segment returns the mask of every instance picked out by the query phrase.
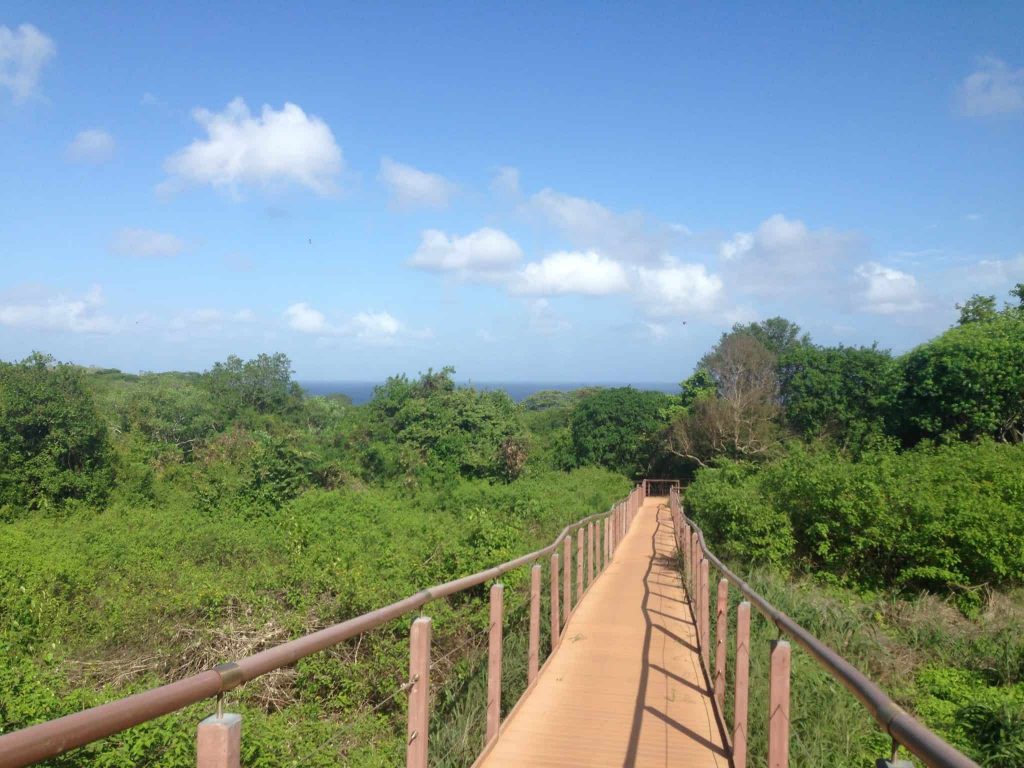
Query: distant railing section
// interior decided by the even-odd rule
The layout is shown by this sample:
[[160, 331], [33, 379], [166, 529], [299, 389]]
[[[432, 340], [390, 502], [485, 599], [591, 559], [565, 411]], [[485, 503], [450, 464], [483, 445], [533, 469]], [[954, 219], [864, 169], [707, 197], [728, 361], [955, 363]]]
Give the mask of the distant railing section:
[[657, 496], [658, 497], [667, 497], [673, 488], [679, 489], [680, 485], [680, 481], [676, 479], [644, 479], [641, 484], [645, 497]]
[[[0, 768], [21, 768], [56, 756], [207, 699], [215, 701], [215, 713], [197, 724], [197, 768], [240, 768], [241, 715], [223, 712], [223, 695], [247, 682], [406, 615], [439, 598], [446, 597], [496, 579], [517, 568], [531, 564], [527, 677], [529, 690], [539, 674], [541, 558], [550, 555], [550, 632], [552, 653], [559, 643], [562, 629], [586, 591], [612, 559], [646, 497], [644, 484], [638, 484], [626, 497], [613, 505], [607, 512], [591, 515], [565, 527], [550, 545], [487, 570], [422, 590], [400, 601], [324, 629], [172, 683], [4, 735], [0, 735]], [[426, 768], [428, 761], [429, 729], [429, 680], [432, 626], [430, 617], [420, 615], [411, 624], [409, 678], [399, 690], [408, 696], [407, 767]], [[503, 584], [491, 584], [487, 674], [488, 686], [484, 751], [494, 743], [501, 725], [501, 692], [504, 615]], [[576, 598], [572, 594], [572, 532], [576, 533]]]
[[[873, 682], [835, 652], [782, 612], [776, 609], [710, 552], [700, 527], [685, 515], [678, 484], [670, 489], [669, 500], [678, 549], [682, 556], [684, 576], [697, 631], [701, 661], [713, 691], [714, 702], [724, 726], [727, 667], [728, 604], [730, 583], [746, 598], [737, 606], [735, 626], [735, 657], [732, 661], [734, 686], [731, 755], [734, 768], [746, 768], [751, 604], [783, 634], [794, 640], [831, 676], [855, 696], [893, 742], [892, 754], [888, 760], [878, 760], [878, 766], [898, 768], [897, 745], [901, 745], [931, 768], [978, 768], [977, 764], [904, 711]], [[789, 642], [780, 638], [771, 642], [769, 680], [768, 768], [787, 768], [789, 755], [790, 669], [791, 651]], [[713, 668], [710, 656], [711, 605], [709, 601], [710, 565], [722, 575], [717, 584], [714, 618], [716, 639]]]

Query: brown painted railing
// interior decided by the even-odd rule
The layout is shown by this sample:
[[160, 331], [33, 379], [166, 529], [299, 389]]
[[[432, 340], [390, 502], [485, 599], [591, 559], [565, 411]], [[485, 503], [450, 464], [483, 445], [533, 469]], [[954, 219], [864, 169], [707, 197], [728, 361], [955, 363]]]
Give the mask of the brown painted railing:
[[[551, 556], [550, 593], [552, 650], [557, 646], [560, 630], [599, 572], [608, 564], [646, 497], [640, 484], [607, 512], [588, 516], [564, 528], [552, 544], [492, 568], [420, 591], [392, 604], [244, 658], [159, 687], [51, 721], [0, 736], [0, 768], [19, 768], [56, 756], [207, 699], [216, 699], [216, 713], [197, 725], [197, 763], [200, 768], [239, 768], [241, 717], [222, 711], [223, 694], [249, 681], [404, 616], [437, 599], [447, 597], [498, 578], [515, 569]], [[418, 617], [411, 626], [409, 680], [400, 688], [409, 696], [408, 719], [407, 767], [426, 768], [428, 759], [429, 685], [431, 626], [430, 617]], [[484, 749], [496, 738], [501, 719], [500, 705], [504, 611], [502, 584], [496, 583], [490, 587], [490, 611], [487, 720]], [[531, 569], [528, 676], [530, 684], [536, 679], [539, 662], [540, 612], [540, 564]], [[574, 602], [571, 592], [571, 532], [577, 531], [577, 594]], [[559, 608], [559, 544], [563, 544], [561, 612]]]
[[[701, 528], [684, 514], [678, 485], [670, 490], [670, 505], [678, 548], [683, 557], [684, 572], [697, 629], [701, 659], [712, 688], [716, 706], [724, 724], [727, 665], [728, 601], [730, 583], [746, 599], [738, 604], [736, 615], [736, 652], [733, 661], [734, 697], [731, 749], [734, 768], [747, 768], [747, 749], [750, 613], [751, 604], [770, 622], [802, 648], [833, 678], [853, 694], [885, 733], [894, 741], [891, 762], [895, 765], [896, 745], [901, 745], [931, 768], [979, 768], [975, 762], [957, 750], [902, 709], [874, 683], [833, 650], [772, 605], [720, 561], [708, 548]], [[789, 763], [790, 644], [780, 638], [770, 644], [768, 757], [769, 768], [785, 768]], [[723, 577], [717, 583], [715, 611], [716, 635], [714, 666], [710, 665], [709, 643], [711, 620], [709, 599], [710, 565]]]

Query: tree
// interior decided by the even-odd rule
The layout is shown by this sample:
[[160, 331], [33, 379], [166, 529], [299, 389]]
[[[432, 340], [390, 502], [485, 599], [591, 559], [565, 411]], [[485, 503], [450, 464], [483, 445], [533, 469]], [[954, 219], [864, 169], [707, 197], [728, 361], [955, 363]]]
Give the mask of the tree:
[[936, 438], [946, 440], [971, 440], [987, 435], [1001, 441], [1020, 442], [1024, 439], [1024, 315], [1014, 309], [1000, 312], [987, 322], [972, 322], [950, 329], [938, 337], [910, 351], [900, 360], [904, 384], [898, 406], [905, 419], [903, 434], [905, 443], [913, 443], [923, 438]]
[[715, 457], [723, 455], [736, 458], [764, 458], [778, 442], [777, 420], [780, 410], [778, 398], [777, 356], [751, 335], [740, 331], [725, 335], [716, 347], [701, 360], [697, 371], [704, 369], [714, 382], [714, 395], [700, 397], [683, 413], [675, 417], [667, 435], [667, 451], [679, 457], [706, 467]]
[[763, 321], [744, 324], [738, 323], [734, 324], [730, 334], [724, 334], [720, 343], [729, 335], [750, 335], [759, 342], [767, 349], [780, 357], [787, 353], [800, 347], [810, 345], [810, 337], [807, 333], [801, 334], [800, 326], [780, 316], [776, 316]]
[[51, 356], [34, 353], [19, 363], [0, 363], [0, 505], [40, 507], [76, 498], [96, 503], [106, 497], [113, 479], [112, 461], [106, 426], [98, 413], [91, 393], [85, 384], [82, 370], [74, 366], [55, 362]]
[[974, 322], [983, 322], [991, 320], [997, 316], [996, 297], [992, 295], [985, 296], [975, 294], [961, 305], [957, 303], [956, 307], [961, 313], [957, 324], [964, 325]]
[[422, 470], [439, 476], [452, 475], [514, 479], [524, 468], [528, 449], [516, 404], [503, 391], [483, 391], [456, 387], [453, 380], [454, 368], [446, 367], [438, 372], [430, 370], [415, 381], [403, 375], [391, 378], [377, 388], [369, 407], [370, 417], [368, 427], [370, 442], [363, 461], [371, 473], [387, 475], [413, 475]]
[[665, 425], [661, 412], [672, 402], [670, 398], [662, 393], [636, 390], [630, 387], [602, 389], [582, 400], [573, 413], [570, 426], [573, 454], [578, 464], [596, 464], [633, 477], [640, 477], [656, 462], [659, 452], [659, 436]]
[[203, 381], [217, 405], [220, 412], [229, 420], [237, 417], [246, 411], [254, 411], [261, 414], [272, 413], [283, 413], [301, 402], [302, 390], [291, 378], [291, 360], [283, 353], [259, 354], [256, 358], [246, 361], [234, 355], [229, 356], [225, 362], [215, 363], [212, 369], [203, 375]]
[[857, 448], [864, 447], [872, 436], [884, 434], [900, 391], [900, 371], [889, 351], [871, 347], [820, 347], [804, 345], [788, 351], [781, 359], [779, 367], [783, 374], [781, 384], [781, 398], [787, 423], [794, 431], [805, 436], [829, 435], [842, 445]]

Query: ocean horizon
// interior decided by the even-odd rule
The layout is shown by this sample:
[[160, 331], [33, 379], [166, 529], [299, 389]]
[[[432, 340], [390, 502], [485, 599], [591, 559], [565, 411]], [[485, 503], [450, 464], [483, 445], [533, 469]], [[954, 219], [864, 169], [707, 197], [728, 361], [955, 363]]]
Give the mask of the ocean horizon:
[[[461, 381], [455, 383], [460, 387], [473, 387], [480, 390], [503, 390], [517, 403], [537, 392], [546, 390], [571, 391], [586, 387], [622, 387], [629, 386], [639, 390], [677, 393], [680, 385], [676, 382], [596, 382], [592, 381], [570, 382], [545, 382], [511, 381], [505, 382], [483, 381]], [[311, 380], [297, 381], [307, 394], [313, 396], [344, 395], [350, 398], [354, 404], [362, 404], [372, 399], [374, 388], [384, 383], [383, 381]]]

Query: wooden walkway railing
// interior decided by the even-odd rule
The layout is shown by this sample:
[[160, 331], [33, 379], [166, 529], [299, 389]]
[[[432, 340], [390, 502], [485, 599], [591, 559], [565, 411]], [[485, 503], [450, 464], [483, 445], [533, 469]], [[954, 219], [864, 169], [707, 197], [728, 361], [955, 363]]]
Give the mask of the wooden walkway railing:
[[[735, 691], [728, 758], [736, 768], [746, 768], [751, 605], [808, 653], [826, 672], [852, 692], [893, 741], [893, 762], [899, 744], [932, 768], [978, 768], [976, 764], [907, 714], [858, 670], [755, 592], [709, 551], [700, 528], [684, 514], [677, 481], [644, 481], [605, 513], [589, 516], [566, 527], [551, 545], [490, 569], [417, 592], [403, 600], [250, 656], [160, 687], [0, 737], [0, 768], [18, 768], [51, 758], [207, 699], [215, 702], [216, 712], [198, 724], [196, 742], [198, 768], [238, 768], [240, 759], [241, 717], [222, 710], [224, 693], [269, 672], [336, 645], [443, 598], [490, 581], [490, 610], [485, 750], [498, 736], [501, 723], [501, 682], [505, 592], [498, 579], [515, 568], [531, 565], [527, 678], [531, 684], [538, 675], [541, 626], [541, 558], [550, 557], [550, 636], [555, 649], [564, 623], [600, 571], [609, 565], [650, 490], [665, 490], [697, 635], [700, 660], [711, 686], [719, 720], [724, 723], [724, 700], [730, 660]], [[409, 696], [406, 766], [426, 768], [429, 758], [429, 683], [431, 644], [431, 618], [422, 615], [411, 624], [409, 676], [401, 690]], [[769, 703], [769, 768], [785, 768], [789, 763], [790, 644], [781, 638], [772, 642]], [[727, 659], [729, 585], [744, 596], [735, 614], [736, 657]], [[712, 617], [709, 591], [712, 566], [720, 574], [715, 597], [716, 644], [712, 666], [710, 631]], [[572, 598], [572, 533], [576, 534], [576, 596]]]
[[[422, 608], [426, 604], [499, 578], [516, 568], [531, 565], [528, 677], [532, 678], [538, 672], [540, 627], [540, 564], [542, 557], [551, 557], [551, 636], [556, 643], [563, 616], [568, 616], [574, 604], [571, 592], [572, 534], [576, 533], [576, 604], [582, 599], [585, 590], [607, 564], [630, 527], [645, 495], [640, 483], [628, 495], [605, 512], [589, 516], [567, 526], [550, 545], [484, 571], [426, 589], [390, 605], [249, 656], [163, 686], [0, 736], [0, 768], [21, 768], [56, 756], [207, 699], [215, 701], [216, 713], [198, 723], [196, 742], [198, 768], [238, 768], [240, 760], [241, 716], [223, 711], [223, 694], [251, 680], [333, 646]], [[409, 696], [407, 766], [426, 768], [428, 762], [429, 686], [431, 619], [421, 615], [411, 625], [409, 678], [401, 688]], [[502, 583], [494, 582], [490, 589], [490, 622], [488, 652], [488, 694], [485, 747], [496, 736], [500, 723], [501, 681], [504, 615]], [[563, 577], [561, 597], [558, 582], [560, 569]]]
[[[769, 671], [768, 768], [787, 768], [789, 753], [791, 646], [782, 634], [795, 641], [822, 668], [856, 697], [884, 732], [892, 738], [893, 750], [888, 760], [879, 760], [878, 766], [898, 766], [897, 747], [902, 746], [931, 768], [978, 768], [977, 764], [950, 745], [903, 710], [876, 685], [837, 653], [772, 605], [735, 574], [709, 551], [700, 527], [685, 515], [679, 488], [671, 489], [669, 500], [699, 636], [702, 662], [714, 688], [716, 703], [723, 719], [727, 673], [728, 602], [730, 585], [738, 590], [745, 599], [737, 606], [735, 626], [735, 657], [732, 661], [734, 686], [732, 737], [732, 757], [735, 768], [746, 768], [751, 604], [780, 631], [780, 639], [771, 642]], [[721, 575], [716, 587], [714, 615], [710, 612], [711, 566]], [[710, 628], [714, 619], [716, 640], [713, 668], [710, 656]]]

